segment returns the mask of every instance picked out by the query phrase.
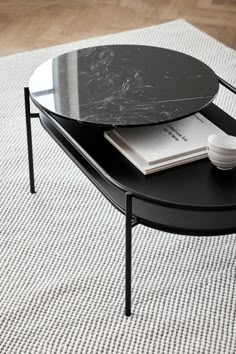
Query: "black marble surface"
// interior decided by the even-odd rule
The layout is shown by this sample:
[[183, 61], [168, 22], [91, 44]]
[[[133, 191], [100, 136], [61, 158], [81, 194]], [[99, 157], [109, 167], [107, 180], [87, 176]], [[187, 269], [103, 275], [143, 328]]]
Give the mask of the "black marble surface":
[[36, 69], [29, 82], [29, 88], [32, 99], [39, 108], [66, 118], [74, 119], [82, 123], [112, 126], [155, 124], [182, 118], [198, 111], [210, 103], [217, 94], [219, 86], [218, 80], [215, 74], [207, 65], [192, 57], [179, 52], [156, 47], [129, 45], [110, 45], [83, 49], [67, 53], [46, 62]]

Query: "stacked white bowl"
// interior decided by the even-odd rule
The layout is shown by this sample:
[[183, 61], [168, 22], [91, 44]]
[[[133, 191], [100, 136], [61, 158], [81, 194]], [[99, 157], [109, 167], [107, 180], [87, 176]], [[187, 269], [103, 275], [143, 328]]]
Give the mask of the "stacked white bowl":
[[208, 156], [211, 162], [218, 168], [222, 170], [229, 170], [235, 167], [236, 165], [236, 137], [228, 135], [222, 135], [213, 135], [209, 136], [208, 141]]

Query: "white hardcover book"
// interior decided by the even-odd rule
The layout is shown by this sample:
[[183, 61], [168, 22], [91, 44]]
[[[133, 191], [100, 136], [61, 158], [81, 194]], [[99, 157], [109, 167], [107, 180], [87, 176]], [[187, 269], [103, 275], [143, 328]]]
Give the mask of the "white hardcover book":
[[120, 128], [111, 130], [104, 133], [105, 138], [114, 146], [145, 175], [201, 159], [207, 157], [207, 140], [209, 135], [216, 134], [227, 134], [199, 113], [198, 113], [194, 115], [177, 121], [155, 126], [128, 128]]
[[201, 114], [199, 113], [180, 120], [159, 125], [129, 128], [118, 128], [113, 130], [114, 133], [147, 164], [150, 165], [171, 159], [183, 156], [190, 153], [197, 153], [206, 149], [208, 136], [215, 134], [224, 134], [224, 132]]
[[106, 134], [106, 139], [115, 147], [137, 168], [145, 175], [146, 175], [166, 169], [187, 163], [201, 159], [207, 157], [207, 153], [206, 149], [202, 152], [195, 153], [189, 154], [184, 157], [173, 158], [152, 165], [148, 165], [131, 149], [118, 138], [116, 134], [112, 131], [110, 131], [109, 134]]

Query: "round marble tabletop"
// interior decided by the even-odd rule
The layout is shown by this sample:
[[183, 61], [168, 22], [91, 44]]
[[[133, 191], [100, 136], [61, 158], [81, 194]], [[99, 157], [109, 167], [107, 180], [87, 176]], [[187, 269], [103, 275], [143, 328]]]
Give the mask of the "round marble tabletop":
[[192, 57], [182, 53], [162, 48], [136, 45], [109, 45], [82, 49], [61, 55], [44, 63], [36, 69], [31, 78], [29, 84], [30, 96], [39, 109], [67, 118], [76, 120], [82, 123], [110, 126], [129, 126], [160, 123], [182, 118], [197, 112], [214, 100], [219, 88], [219, 84], [217, 76], [207, 65]]

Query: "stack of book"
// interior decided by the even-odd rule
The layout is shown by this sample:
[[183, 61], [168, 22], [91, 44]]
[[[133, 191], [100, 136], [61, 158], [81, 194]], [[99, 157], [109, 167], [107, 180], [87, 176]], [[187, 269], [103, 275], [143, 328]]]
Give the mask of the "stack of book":
[[219, 128], [201, 114], [198, 113], [189, 117], [172, 122], [151, 126], [127, 128], [119, 128], [107, 131], [104, 134], [105, 138], [113, 145], [135, 166], [145, 175], [194, 161], [207, 157], [207, 145], [209, 136], [215, 134], [226, 134]]

